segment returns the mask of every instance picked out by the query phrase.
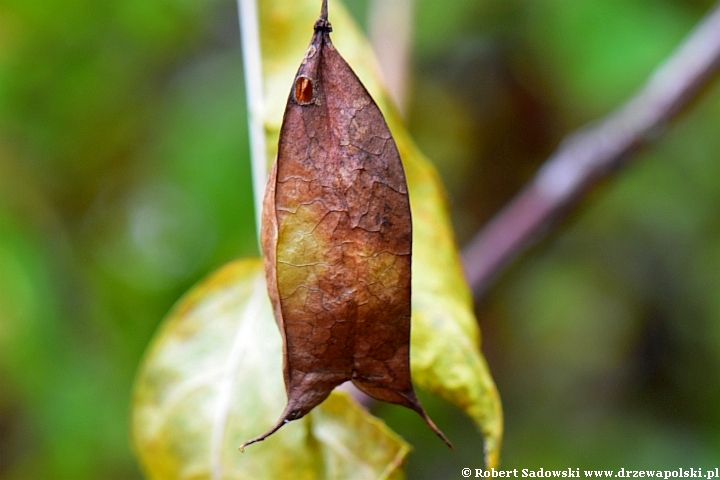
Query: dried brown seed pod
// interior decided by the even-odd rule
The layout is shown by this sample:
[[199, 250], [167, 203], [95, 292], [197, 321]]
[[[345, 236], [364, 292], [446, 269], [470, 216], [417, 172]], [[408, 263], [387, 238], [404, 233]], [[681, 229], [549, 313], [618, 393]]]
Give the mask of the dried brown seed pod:
[[321, 15], [314, 27], [314, 34], [291, 89], [280, 132], [278, 154], [267, 184], [263, 213], [262, 241], [269, 292], [284, 343], [284, 378], [289, 402], [278, 421], [268, 432], [244, 443], [239, 449], [268, 437], [288, 421], [300, 418], [322, 402], [335, 387], [349, 380], [370, 397], [414, 409], [449, 447], [453, 446], [427, 415], [413, 391], [409, 366], [412, 223], [406, 181], [398, 150], [380, 110], [352, 70], [336, 50], [328, 36], [332, 29], [327, 16], [327, 0], [323, 0]]

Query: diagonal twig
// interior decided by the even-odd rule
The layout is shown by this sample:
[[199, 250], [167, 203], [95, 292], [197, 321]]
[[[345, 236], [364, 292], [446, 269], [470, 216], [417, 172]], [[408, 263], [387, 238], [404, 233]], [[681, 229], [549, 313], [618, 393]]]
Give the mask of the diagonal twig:
[[534, 178], [467, 244], [462, 253], [466, 277], [477, 299], [482, 296], [498, 275], [571, 207], [575, 205], [594, 182], [623, 165], [635, 150], [658, 137], [659, 131], [685, 107], [713, 77], [720, 66], [720, 2], [700, 22], [669, 58], [658, 67], [638, 93], [625, 104], [604, 119], [568, 136], [541, 167]]

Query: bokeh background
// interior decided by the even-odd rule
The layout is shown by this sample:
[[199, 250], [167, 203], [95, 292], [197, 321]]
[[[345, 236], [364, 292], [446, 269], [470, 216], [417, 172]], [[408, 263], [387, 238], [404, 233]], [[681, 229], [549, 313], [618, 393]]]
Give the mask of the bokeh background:
[[[3, 0], [0, 4], [0, 479], [141, 479], [127, 441], [130, 388], [141, 354], [163, 316], [188, 287], [231, 258], [256, 254], [243, 81], [236, 6], [232, 0], [105, 0]], [[507, 426], [502, 464], [505, 468], [715, 468], [720, 463], [720, 83], [716, 82], [652, 145], [615, 176], [593, 190], [561, 227], [515, 263], [477, 306], [485, 351], [503, 399]], [[611, 111], [632, 93], [714, 3], [704, 0], [416, 0], [405, 118], [417, 142], [436, 164], [446, 184], [459, 243], [465, 243], [529, 178], [568, 132]], [[407, 468], [409, 479], [460, 478], [461, 467], [482, 467], [481, 438], [462, 414], [438, 400], [422, 396], [430, 414], [458, 447], [450, 454], [412, 413], [392, 406], [377, 406], [376, 412], [415, 446]], [[368, 0], [347, 0], [347, 6], [368, 32]]]

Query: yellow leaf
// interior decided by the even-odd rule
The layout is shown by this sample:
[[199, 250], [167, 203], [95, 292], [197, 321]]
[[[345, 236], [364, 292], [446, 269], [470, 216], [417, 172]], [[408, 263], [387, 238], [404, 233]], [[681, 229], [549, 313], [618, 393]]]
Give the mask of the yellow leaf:
[[[367, 41], [339, 1], [330, 1], [329, 17], [334, 29], [333, 42], [361, 80], [383, 112], [400, 151], [408, 183], [413, 221], [411, 369], [414, 381], [421, 387], [442, 397], [463, 409], [476, 423], [485, 437], [485, 456], [487, 467], [497, 466], [502, 436], [502, 414], [499, 396], [479, 347], [480, 335], [474, 314], [471, 293], [464, 279], [449, 219], [443, 188], [435, 170], [414, 145], [393, 109], [381, 84], [378, 67]], [[312, 35], [312, 27], [319, 14], [320, 0], [267, 0], [260, 3], [260, 9], [265, 97], [265, 125], [268, 142], [268, 162], [275, 157], [283, 111], [299, 64]]]
[[484, 435], [486, 467], [490, 468], [498, 465], [503, 429], [502, 410], [499, 396], [480, 348], [480, 332], [473, 310], [473, 302], [471, 292], [464, 278], [441, 188], [435, 170], [409, 142], [405, 143], [396, 136], [407, 174], [414, 222], [413, 249], [411, 364], [413, 379], [421, 388], [438, 395], [459, 407], [474, 420]]
[[225, 266], [188, 292], [168, 316], [147, 352], [137, 377], [134, 391], [131, 429], [134, 449], [148, 478], [155, 480], [194, 479], [335, 479], [404, 478], [401, 467], [410, 447], [377, 419], [353, 402], [345, 392], [335, 391], [324, 403], [305, 418], [287, 425], [269, 441], [253, 446], [252, 452], [241, 454], [236, 449], [244, 440], [262, 431], [277, 418], [286, 403], [282, 375], [281, 336], [274, 321], [260, 260], [240, 260]]

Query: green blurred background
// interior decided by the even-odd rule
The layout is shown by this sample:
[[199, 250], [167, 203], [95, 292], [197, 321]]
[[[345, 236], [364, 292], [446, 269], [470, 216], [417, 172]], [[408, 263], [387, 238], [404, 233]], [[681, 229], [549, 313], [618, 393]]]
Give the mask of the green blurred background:
[[[179, 296], [200, 278], [232, 258], [256, 254], [237, 10], [234, 1], [142, 0], [3, 0], [0, 4], [0, 479], [141, 479], [127, 440], [130, 386], [141, 355], [160, 320]], [[616, 177], [597, 188], [563, 226], [508, 270], [478, 307], [485, 351], [505, 404], [506, 434], [502, 465], [507, 468], [711, 468], [720, 463], [720, 88], [714, 84], [687, 113]], [[459, 243], [463, 243], [526, 182], [567, 132], [606, 114], [630, 95], [714, 3], [704, 0], [416, 0], [408, 124], [419, 145], [434, 160], [446, 183]], [[412, 413], [387, 405], [375, 410], [415, 446], [408, 468], [409, 479], [460, 478], [461, 467], [481, 468], [480, 437], [460, 412], [424, 395], [430, 414], [459, 448], [450, 454]], [[347, 1], [358, 22], [367, 29], [367, 0]]]

